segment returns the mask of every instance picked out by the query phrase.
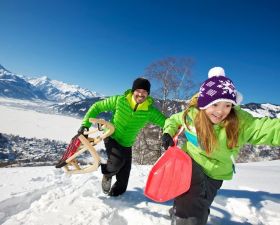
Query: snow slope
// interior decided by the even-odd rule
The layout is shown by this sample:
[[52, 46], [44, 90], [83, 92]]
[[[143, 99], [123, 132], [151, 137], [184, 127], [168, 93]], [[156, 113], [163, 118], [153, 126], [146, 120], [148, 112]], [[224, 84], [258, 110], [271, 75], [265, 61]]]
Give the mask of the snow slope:
[[[8, 99], [0, 98], [0, 133], [12, 134], [30, 138], [34, 137], [39, 138], [46, 138], [56, 140], [64, 141], [68, 143], [74, 135], [75, 135], [81, 124], [81, 120], [72, 117], [52, 114], [49, 114], [46, 107], [43, 106], [44, 102], [40, 102]], [[32, 110], [37, 108], [40, 112]], [[17, 106], [16, 102], [20, 102]]]
[[[61, 224], [80, 225], [170, 225], [168, 210], [171, 206], [172, 202], [160, 204], [151, 201], [143, 195], [143, 191], [150, 166], [133, 165], [127, 192], [121, 196], [113, 198], [103, 194], [100, 187], [101, 175], [99, 171], [89, 174], [68, 176], [59, 169], [48, 167], [0, 168], [0, 224], [7, 225], [57, 225]], [[280, 224], [280, 183], [279, 179], [280, 167], [280, 161], [238, 164], [237, 173], [233, 181], [225, 182], [212, 206], [208, 224], [215, 225], [232, 225], [251, 224], [276, 225]]]
[[[48, 167], [0, 168], [0, 224], [7, 225], [62, 225], [67, 224], [76, 225], [170, 225], [168, 210], [172, 205], [172, 201], [160, 204], [151, 201], [143, 195], [144, 186], [151, 166], [145, 166], [133, 165], [127, 193], [115, 198], [111, 198], [103, 194], [100, 187], [101, 175], [100, 170], [89, 174], [68, 176], [62, 170]], [[280, 160], [275, 161], [243, 164], [237, 164], [237, 173], [232, 181], [225, 181], [212, 206], [208, 224], [213, 225], [237, 225], [241, 224], [274, 225], [280, 224]], [[46, 138], [69, 141], [81, 123], [79, 119], [32, 111], [37, 105], [29, 105], [24, 109], [6, 104], [0, 104], [0, 133], [9, 133], [29, 137]]]

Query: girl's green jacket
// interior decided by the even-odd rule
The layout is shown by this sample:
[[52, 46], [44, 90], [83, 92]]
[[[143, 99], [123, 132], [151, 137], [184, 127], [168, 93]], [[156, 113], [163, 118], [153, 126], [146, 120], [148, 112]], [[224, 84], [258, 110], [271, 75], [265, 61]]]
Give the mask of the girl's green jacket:
[[[187, 116], [190, 126], [190, 131], [185, 126], [185, 133], [188, 140], [183, 146], [182, 149], [188, 153], [203, 169], [207, 176], [219, 180], [228, 180], [232, 179], [234, 158], [236, 158], [239, 151], [242, 146], [247, 143], [254, 144], [262, 144], [274, 146], [280, 146], [280, 119], [262, 118], [256, 118], [247, 112], [243, 110], [238, 106], [234, 108], [237, 114], [239, 121], [239, 130], [238, 147], [231, 149], [227, 149], [225, 128], [223, 128], [221, 124], [214, 125], [214, 128], [218, 141], [217, 147], [208, 156], [206, 153], [200, 146], [196, 134], [193, 122], [198, 111], [196, 108], [190, 108]], [[169, 119], [166, 120], [163, 132], [168, 133], [173, 137], [177, 131], [179, 126], [184, 125], [183, 112], [172, 115]]]
[[131, 90], [128, 90], [122, 95], [113, 96], [106, 99], [98, 102], [92, 105], [86, 114], [83, 120], [82, 125], [88, 127], [92, 126], [90, 122], [89, 123], [89, 118], [96, 118], [97, 115], [102, 112], [112, 112], [113, 114], [111, 121], [115, 127], [115, 131], [111, 137], [115, 139], [118, 143], [125, 147], [131, 147], [134, 143], [138, 133], [147, 123], [152, 123], [158, 125], [163, 128], [166, 117], [157, 109], [153, 105], [153, 99], [149, 96], [143, 103], [136, 106], [136, 104], [133, 98]]

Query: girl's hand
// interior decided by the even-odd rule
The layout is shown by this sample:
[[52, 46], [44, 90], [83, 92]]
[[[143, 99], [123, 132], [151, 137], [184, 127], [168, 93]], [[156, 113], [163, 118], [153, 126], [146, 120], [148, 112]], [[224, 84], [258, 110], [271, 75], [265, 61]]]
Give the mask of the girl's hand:
[[164, 133], [161, 139], [162, 140], [162, 144], [165, 150], [167, 150], [170, 146], [174, 146], [174, 142], [172, 136], [171, 138], [170, 134], [166, 133]]

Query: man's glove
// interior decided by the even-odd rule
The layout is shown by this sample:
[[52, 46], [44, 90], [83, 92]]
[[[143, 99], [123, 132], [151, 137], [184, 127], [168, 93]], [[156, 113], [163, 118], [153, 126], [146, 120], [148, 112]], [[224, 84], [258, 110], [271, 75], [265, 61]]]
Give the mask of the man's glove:
[[174, 146], [174, 142], [172, 136], [171, 138], [170, 134], [166, 133], [164, 133], [161, 139], [162, 140], [162, 144], [165, 150], [167, 150], [170, 146]]
[[85, 136], [87, 138], [88, 136], [89, 135], [85, 135], [84, 132], [84, 131], [88, 131], [90, 129], [88, 127], [82, 126], [81, 126], [78, 131], [78, 133], [77, 131], [78, 135], [82, 135], [81, 134]]

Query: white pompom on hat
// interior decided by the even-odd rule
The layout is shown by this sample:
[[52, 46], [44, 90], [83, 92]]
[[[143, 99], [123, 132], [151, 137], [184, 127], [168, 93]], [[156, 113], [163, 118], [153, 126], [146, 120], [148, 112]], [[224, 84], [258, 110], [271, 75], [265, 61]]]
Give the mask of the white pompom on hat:
[[214, 67], [210, 69], [208, 73], [208, 78], [222, 76], [226, 77], [225, 76], [225, 72], [223, 68], [221, 67]]
[[237, 92], [236, 96], [237, 94], [236, 99], [236, 101], [237, 105], [240, 105], [243, 100], [243, 96], [239, 91], [235, 91]]

